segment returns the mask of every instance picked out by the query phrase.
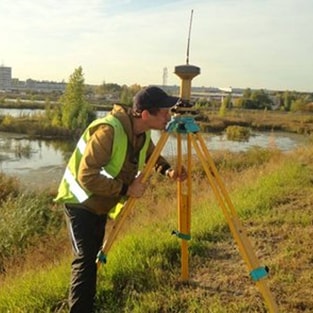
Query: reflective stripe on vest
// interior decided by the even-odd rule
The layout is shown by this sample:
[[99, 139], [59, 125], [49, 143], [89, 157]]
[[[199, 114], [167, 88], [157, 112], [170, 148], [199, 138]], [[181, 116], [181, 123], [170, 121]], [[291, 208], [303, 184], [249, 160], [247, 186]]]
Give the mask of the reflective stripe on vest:
[[113, 127], [114, 131], [114, 138], [112, 148], [112, 157], [110, 163], [101, 168], [100, 174], [112, 179], [118, 174], [125, 159], [127, 148], [127, 136], [122, 125], [118, 119], [111, 115], [106, 116], [106, 117], [96, 120], [90, 124], [79, 140], [67, 166], [63, 179], [64, 179], [63, 187], [60, 185], [60, 189], [65, 189], [63, 192], [64, 196], [62, 196], [62, 191], [60, 191], [61, 195], [56, 199], [62, 201], [62, 197], [66, 203], [81, 203], [88, 199], [91, 193], [83, 188], [78, 182], [77, 179], [78, 171], [82, 156], [83, 155], [90, 137], [90, 130], [102, 124], [107, 124]]
[[86, 147], [86, 143], [83, 137], [81, 137], [78, 142], [77, 144], [77, 148], [78, 148], [81, 154], [82, 156]]
[[68, 168], [66, 168], [64, 175], [64, 179], [68, 182], [70, 190], [76, 197], [80, 203], [83, 202], [88, 199], [89, 196], [88, 195], [85, 191], [77, 182], [72, 174]]

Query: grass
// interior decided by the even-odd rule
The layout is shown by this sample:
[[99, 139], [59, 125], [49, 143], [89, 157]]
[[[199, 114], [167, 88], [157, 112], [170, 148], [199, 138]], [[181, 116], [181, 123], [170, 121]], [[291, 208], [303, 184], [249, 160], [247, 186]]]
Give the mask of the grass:
[[40, 114], [29, 116], [13, 117], [9, 115], [4, 116], [0, 116], [0, 131], [24, 134], [31, 138], [42, 138], [47, 139], [51, 138], [58, 139], [56, 138], [65, 139], [71, 139], [77, 135], [75, 131], [71, 131], [66, 129], [62, 127], [58, 127], [51, 125], [51, 121], [43, 114], [38, 113]]
[[2, 287], [0, 309], [1, 312], [24, 312], [55, 312], [64, 306], [65, 308], [66, 301], [64, 294], [66, 290], [65, 286], [68, 285], [69, 270], [65, 262], [62, 264], [52, 264], [43, 268], [39, 268], [29, 271], [11, 279], [7, 279], [4, 287]]
[[200, 126], [203, 131], [223, 131], [229, 126], [237, 125], [236, 126], [248, 127], [253, 130], [264, 131], [283, 131], [301, 134], [312, 134], [313, 130], [313, 115], [309, 112], [303, 112], [295, 113], [291, 112], [273, 111], [249, 110], [232, 109], [226, 112], [225, 116], [219, 116], [216, 112], [208, 110], [202, 110], [200, 116], [197, 117]]
[[231, 126], [228, 126], [226, 129], [226, 136], [228, 140], [239, 141], [248, 141], [251, 134], [249, 128], [235, 125]]
[[[149, 313], [190, 313], [197, 312], [210, 313], [267, 312], [264, 301], [255, 285], [250, 278], [245, 264], [239, 253], [224, 217], [215, 200], [214, 194], [200, 168], [195, 165], [193, 184], [192, 215], [191, 227], [192, 231], [192, 239], [189, 243], [189, 269], [190, 279], [187, 283], [180, 280], [180, 239], [171, 235], [172, 230], [177, 228], [176, 199], [175, 184], [164, 184], [164, 177], [154, 176], [150, 182], [149, 189], [144, 198], [136, 204], [136, 208], [126, 224], [108, 256], [108, 264], [100, 268], [96, 304], [98, 313], [116, 312]], [[313, 312], [313, 302], [309, 293], [313, 289], [312, 250], [313, 221], [311, 212], [313, 201], [312, 185], [313, 162], [313, 146], [307, 146], [291, 154], [283, 154], [275, 150], [252, 150], [246, 153], [236, 154], [225, 153], [223, 158], [218, 152], [214, 158], [227, 189], [259, 259], [270, 268], [268, 283], [278, 303], [281, 312]], [[25, 262], [30, 265], [17, 273], [14, 267], [9, 269], [1, 284], [0, 303], [0, 312], [67, 312], [66, 303], [69, 277], [70, 251], [68, 246], [59, 256], [40, 266], [36, 249], [25, 252]], [[58, 245], [51, 239], [51, 248]], [[38, 237], [35, 241], [39, 247], [41, 242]], [[65, 233], [60, 229], [59, 235], [65, 237]], [[35, 270], [28, 269], [32, 266], [36, 266]], [[21, 201], [19, 207], [23, 208]]]
[[19, 193], [19, 194], [8, 195], [1, 203], [0, 236], [0, 268], [2, 272], [6, 271], [4, 263], [5, 264], [12, 255], [21, 255], [34, 244], [33, 242], [35, 237], [42, 236], [52, 236], [58, 232], [62, 224], [62, 220], [63, 215], [58, 212], [53, 210], [51, 197], [44, 194], [40, 195]]

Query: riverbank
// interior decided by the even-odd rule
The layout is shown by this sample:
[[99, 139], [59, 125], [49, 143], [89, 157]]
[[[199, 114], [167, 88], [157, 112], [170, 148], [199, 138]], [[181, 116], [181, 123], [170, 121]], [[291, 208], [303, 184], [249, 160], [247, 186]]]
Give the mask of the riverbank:
[[[19, 101], [15, 99], [11, 99], [13, 100], [7, 100], [3, 103], [0, 102], [0, 112], [2, 108], [3, 109], [16, 109], [21, 110], [25, 109], [36, 110], [45, 110], [45, 108], [47, 104], [52, 105], [56, 105], [59, 103], [56, 101], [34, 100], [21, 100]], [[91, 107], [92, 106], [94, 110], [104, 111], [108, 111], [112, 110], [113, 105], [111, 104], [103, 104], [91, 103]]]
[[297, 113], [280, 111], [272, 111], [264, 110], [266, 111], [254, 110], [236, 110], [228, 110], [225, 115], [221, 116], [216, 112], [208, 110], [202, 110], [199, 115], [194, 118], [196, 120], [203, 131], [208, 132], [222, 132], [229, 126], [237, 125], [251, 128], [252, 130], [263, 131], [280, 131], [308, 135], [313, 134], [313, 113], [301, 112]]
[[[243, 126], [255, 131], [279, 131], [307, 135], [313, 134], [313, 113], [305, 112], [286, 112], [282, 111], [231, 109], [226, 111], [222, 117], [217, 110], [199, 109], [197, 114], [192, 116], [203, 132], [216, 133], [220, 133], [226, 130], [228, 126]], [[77, 137], [81, 130], [69, 132], [68, 130], [49, 126], [49, 122], [45, 116], [45, 110], [36, 110], [35, 113], [19, 116], [15, 116], [1, 115], [0, 109], [0, 131], [21, 133], [38, 138], [58, 138], [63, 139]], [[106, 112], [104, 106], [100, 112]]]
[[[190, 279], [185, 285], [180, 282], [180, 239], [170, 235], [173, 226], [177, 225], [175, 184], [169, 184], [159, 177], [151, 179], [146, 195], [136, 204], [136, 208], [108, 255], [108, 263], [100, 269], [96, 304], [98, 312], [170, 312], [174, 313], [191, 312], [224, 312], [231, 313], [246, 312], [263, 313], [267, 311], [266, 305], [240, 254], [205, 176], [199, 169], [195, 169], [193, 183], [192, 218], [192, 239], [188, 244], [190, 255], [189, 269]], [[312, 222], [313, 188], [311, 176], [313, 172], [312, 145], [286, 155], [275, 151], [264, 153], [247, 153], [240, 156], [222, 155], [215, 160], [228, 191], [261, 264], [269, 267], [269, 275], [266, 281], [281, 313], [313, 312], [312, 294]], [[24, 237], [22, 242], [33, 244], [22, 255], [12, 248], [16, 255], [1, 282], [0, 310], [20, 311], [67, 312], [66, 304], [70, 264], [70, 249], [64, 225], [58, 219], [54, 225], [58, 233], [51, 232], [51, 237], [44, 236]], [[25, 201], [14, 201], [17, 206], [12, 208], [12, 198], [2, 207], [6, 220], [2, 220], [6, 233], [0, 239], [15, 238], [8, 233], [29, 229], [8, 223], [10, 214], [14, 223], [18, 222], [13, 214], [14, 210], [32, 213], [35, 207], [25, 211]], [[30, 222], [34, 227], [45, 223], [48, 218], [62, 217], [61, 212], [55, 208], [48, 208], [50, 214], [42, 214], [43, 220], [29, 216]], [[39, 203], [39, 207], [45, 212], [48, 207], [46, 203]], [[33, 196], [27, 204], [36, 202], [37, 197]], [[20, 245], [21, 241], [13, 240], [12, 244]], [[39, 230], [48, 230], [47, 226]], [[121, 267], [121, 255], [124, 261]]]
[[[0, 116], [0, 130], [9, 135], [12, 132], [21, 134], [15, 135], [17, 139], [11, 137], [10, 141], [0, 140], [0, 165], [3, 172], [16, 176], [27, 189], [36, 190], [36, 188], [49, 188], [60, 181], [68, 158], [72, 151], [79, 135], [78, 132], [70, 132], [64, 129], [49, 128], [49, 123], [42, 114], [35, 114], [30, 116], [16, 117]], [[224, 116], [219, 116], [218, 112], [202, 110], [194, 117], [204, 134], [205, 140], [210, 151], [220, 150], [241, 151], [246, 150], [253, 146], [265, 148], [276, 148], [285, 151], [292, 150], [306, 140], [312, 140], [313, 128], [313, 115], [269, 111], [228, 110]], [[240, 125], [251, 129], [251, 135], [249, 141], [243, 142], [230, 141], [224, 138], [223, 132], [229, 125]], [[176, 136], [170, 136], [168, 144], [162, 153], [173, 158], [176, 154]], [[154, 143], [158, 141], [159, 136], [153, 135]], [[267, 130], [266, 134], [256, 133], [261, 130]], [[288, 134], [294, 134], [294, 138], [289, 138]], [[60, 142], [55, 142], [55, 138], [61, 138]], [[25, 156], [22, 151], [28, 152]]]

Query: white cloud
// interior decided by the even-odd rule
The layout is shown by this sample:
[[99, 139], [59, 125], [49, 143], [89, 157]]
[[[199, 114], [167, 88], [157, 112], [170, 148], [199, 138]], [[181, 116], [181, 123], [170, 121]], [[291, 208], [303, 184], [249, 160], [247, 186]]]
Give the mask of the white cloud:
[[313, 3], [309, 0], [288, 1], [278, 0], [251, 1], [245, 0], [208, 1], [204, 0], [167, 1], [163, 0], [154, 2], [127, 0], [114, 1], [94, 0], [50, 0], [14, 1], [2, 0], [0, 10], [0, 37], [2, 41], [0, 53], [0, 59], [13, 68], [14, 77], [56, 80], [67, 79], [74, 69], [82, 65], [87, 82], [100, 83], [104, 80], [111, 82], [131, 84], [136, 82], [142, 84], [161, 83], [163, 67], [168, 67], [169, 77], [167, 82], [179, 84], [178, 78], [172, 73], [174, 66], [185, 62], [190, 12], [194, 9], [190, 51], [190, 63], [197, 65], [201, 68], [201, 75], [194, 80], [195, 85], [219, 85], [224, 86], [308, 89], [313, 85], [313, 78], [309, 74], [313, 64], [310, 52], [313, 48], [312, 33], [313, 29], [311, 18], [313, 11]]

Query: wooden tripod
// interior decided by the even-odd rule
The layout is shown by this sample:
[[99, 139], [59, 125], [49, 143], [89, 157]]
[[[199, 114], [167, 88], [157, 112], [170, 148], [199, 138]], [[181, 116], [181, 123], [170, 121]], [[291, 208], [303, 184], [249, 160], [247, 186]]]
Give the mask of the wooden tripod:
[[[191, 116], [184, 116], [192, 111], [187, 108], [182, 107], [178, 108], [177, 113], [169, 124], [165, 132], [163, 132], [144, 170], [142, 179], [143, 183], [147, 181], [156, 162], [171, 133], [177, 133], [177, 160], [178, 174], [180, 174], [182, 167], [182, 145], [181, 135], [187, 135], [187, 169], [188, 173], [186, 193], [183, 192], [182, 182], [178, 181], [177, 186], [178, 226], [178, 230], [174, 232], [181, 240], [181, 279], [186, 282], [189, 278], [188, 253], [188, 240], [190, 240], [191, 202], [191, 198], [192, 182], [191, 178], [192, 158], [192, 147], [193, 147], [202, 164], [211, 187], [226, 220], [243, 259], [246, 263], [251, 277], [259, 289], [271, 313], [278, 313], [278, 307], [266, 283], [266, 279], [268, 275], [268, 271], [267, 267], [261, 266], [252, 248], [251, 244], [235, 210], [233, 205], [206, 145], [202, 137], [199, 133], [200, 129]], [[189, 64], [187, 56], [187, 64], [181, 65], [175, 67], [175, 74], [181, 78], [180, 98], [188, 104], [191, 96], [191, 82], [194, 77], [200, 74], [200, 68]], [[136, 199], [130, 198], [127, 202], [111, 231], [109, 238], [105, 241], [97, 259], [98, 264], [106, 262], [106, 256], [127, 216], [135, 205]]]
[[[178, 230], [174, 232], [181, 240], [181, 279], [186, 282], [189, 278], [188, 253], [188, 240], [190, 240], [191, 202], [191, 187], [192, 149], [193, 147], [201, 162], [211, 187], [230, 229], [234, 239], [237, 244], [242, 257], [248, 268], [251, 278], [256, 284], [264, 298], [270, 312], [277, 313], [278, 309], [277, 305], [266, 283], [266, 278], [268, 275], [268, 271], [267, 267], [261, 266], [254, 252], [251, 244], [241, 222], [240, 221], [233, 205], [206, 145], [193, 118], [178, 115], [172, 119], [168, 126], [167, 131], [163, 132], [156, 146], [155, 150], [145, 168], [143, 174], [143, 182], [147, 181], [158, 158], [169, 137], [170, 132], [175, 132], [177, 135], [177, 159], [178, 175], [182, 167], [182, 134], [187, 135], [187, 169], [188, 173], [186, 194], [183, 193], [182, 182], [178, 181], [177, 186], [178, 220]], [[126, 202], [125, 206], [112, 229], [108, 240], [104, 242], [103, 246], [98, 255], [97, 261], [98, 265], [106, 262], [106, 256], [118, 234], [121, 227], [134, 206], [136, 201], [136, 198], [131, 198]]]

